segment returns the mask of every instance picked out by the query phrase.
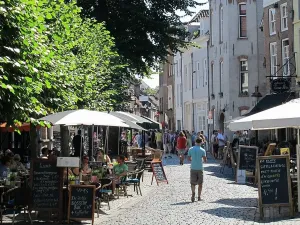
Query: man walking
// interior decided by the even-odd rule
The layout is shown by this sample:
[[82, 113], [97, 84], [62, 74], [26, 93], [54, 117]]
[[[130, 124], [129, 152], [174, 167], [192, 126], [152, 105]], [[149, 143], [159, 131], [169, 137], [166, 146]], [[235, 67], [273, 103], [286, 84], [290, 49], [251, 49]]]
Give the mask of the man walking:
[[203, 161], [207, 163], [206, 151], [202, 148], [200, 147], [203, 141], [201, 138], [197, 137], [195, 141], [195, 146], [191, 147], [188, 152], [188, 160], [191, 161], [190, 181], [191, 185], [192, 194], [191, 201], [194, 202], [195, 200], [195, 190], [197, 184], [198, 186], [198, 201], [202, 200], [201, 199], [201, 196], [203, 180]]

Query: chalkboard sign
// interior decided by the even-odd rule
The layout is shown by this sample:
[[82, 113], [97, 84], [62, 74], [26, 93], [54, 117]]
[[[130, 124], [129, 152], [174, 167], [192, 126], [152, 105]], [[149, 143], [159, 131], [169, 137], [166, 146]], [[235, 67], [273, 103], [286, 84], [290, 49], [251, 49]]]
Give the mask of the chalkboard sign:
[[153, 183], [153, 179], [155, 176], [157, 183], [157, 184], [161, 182], [165, 182], [168, 183], [168, 181], [166, 177], [165, 170], [164, 172], [163, 166], [161, 161], [155, 161], [151, 162], [151, 164], [153, 173], [151, 185]]
[[31, 204], [30, 208], [35, 209], [39, 211], [46, 210], [58, 210], [60, 211], [62, 200], [63, 175], [63, 172], [61, 168], [56, 167], [56, 161], [49, 160], [43, 159], [37, 159], [33, 160], [31, 170], [31, 181], [32, 186], [31, 197]]
[[289, 156], [271, 156], [267, 157], [258, 157], [257, 161], [258, 167], [258, 180], [260, 207], [261, 217], [263, 214], [263, 207], [266, 206], [266, 207], [271, 205], [276, 206], [289, 206], [292, 214], [293, 212], [291, 189], [290, 173]]
[[255, 146], [245, 146], [241, 145], [239, 146], [238, 159], [238, 169], [241, 170], [255, 171], [256, 165], [256, 159], [258, 151], [258, 148]]
[[83, 220], [92, 220], [94, 223], [94, 219], [95, 197], [95, 186], [93, 185], [72, 185], [70, 186], [69, 197], [69, 210], [68, 217], [70, 221], [70, 219]]

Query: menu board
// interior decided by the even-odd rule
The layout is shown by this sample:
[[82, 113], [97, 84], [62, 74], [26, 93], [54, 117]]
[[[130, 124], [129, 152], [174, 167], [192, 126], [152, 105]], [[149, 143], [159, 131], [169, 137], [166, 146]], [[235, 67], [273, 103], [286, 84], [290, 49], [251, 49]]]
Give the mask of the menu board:
[[56, 167], [56, 161], [53, 161], [44, 159], [36, 159], [38, 160], [33, 160], [31, 172], [32, 187], [31, 202], [31, 208], [41, 211], [42, 210], [55, 210], [53, 209], [59, 210], [61, 205], [62, 189], [63, 184], [62, 181], [63, 176], [61, 168]]
[[166, 177], [165, 170], [164, 172], [163, 166], [161, 161], [154, 161], [156, 162], [151, 162], [152, 169], [153, 173], [151, 185], [153, 181], [153, 177], [155, 177], [157, 182], [157, 184], [161, 182], [165, 182], [168, 183], [168, 181]]
[[255, 146], [244, 146], [240, 145], [239, 148], [238, 169], [240, 170], [244, 170], [255, 171], [256, 165], [256, 159], [258, 151], [258, 148]]
[[289, 164], [288, 157], [284, 156], [275, 156], [271, 157], [259, 157], [258, 161], [259, 171], [259, 189], [260, 197], [262, 205], [279, 204], [287, 204], [291, 203], [291, 194], [290, 183], [289, 168]]
[[95, 186], [93, 185], [72, 185], [70, 186], [69, 199], [69, 215], [68, 217], [70, 221], [70, 219], [85, 220], [90, 220], [94, 221], [95, 196]]

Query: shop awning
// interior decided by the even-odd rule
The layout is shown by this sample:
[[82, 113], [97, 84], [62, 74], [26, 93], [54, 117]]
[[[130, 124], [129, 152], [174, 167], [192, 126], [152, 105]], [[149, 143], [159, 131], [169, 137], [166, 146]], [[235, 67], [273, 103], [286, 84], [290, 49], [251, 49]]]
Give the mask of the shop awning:
[[152, 128], [153, 129], [162, 129], [162, 125], [160, 123], [149, 118], [144, 116], [141, 116], [144, 118], [152, 122], [152, 126], [151, 124]]
[[295, 98], [295, 92], [284, 92], [286, 93], [274, 94], [269, 94], [263, 97], [248, 113], [243, 116], [249, 116], [260, 112], [274, 107], [280, 105], [289, 101]]
[[138, 130], [145, 130], [145, 129], [134, 122], [135, 120], [132, 119], [132, 117], [130, 117], [124, 114], [116, 112], [112, 112], [108, 113], [120, 119], [126, 123], [129, 127], [130, 128]]

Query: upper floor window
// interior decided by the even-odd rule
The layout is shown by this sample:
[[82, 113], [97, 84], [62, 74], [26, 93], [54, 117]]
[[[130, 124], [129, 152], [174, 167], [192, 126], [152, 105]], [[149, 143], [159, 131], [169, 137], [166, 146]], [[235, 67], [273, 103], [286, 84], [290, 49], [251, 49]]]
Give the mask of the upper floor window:
[[214, 36], [213, 29], [214, 29], [213, 22], [214, 14], [213, 16], [213, 12], [211, 9], [210, 18], [210, 43], [212, 47], [214, 44], [214, 39], [213, 34]]
[[178, 60], [176, 60], [176, 72], [177, 78], [179, 75], [179, 69]]
[[[205, 85], [207, 85], [208, 73], [207, 61], [206, 57], [203, 61], [203, 71], [205, 83]], [[204, 87], [204, 84], [203, 85]]]
[[169, 65], [168, 74], [169, 77], [172, 76], [173, 68], [172, 69], [172, 64], [171, 63], [167, 64]]
[[248, 74], [248, 60], [243, 59], [243, 60], [240, 61], [240, 93], [243, 94], [248, 94], [249, 89]]
[[191, 90], [192, 84], [192, 76], [194, 76], [193, 70], [192, 67], [192, 63], [189, 63], [189, 70], [188, 70], [190, 74], [188, 76], [189, 90]]
[[199, 60], [196, 64], [196, 74], [197, 72], [196, 81], [197, 87], [200, 87], [201, 81], [200, 65], [200, 64]]
[[271, 43], [270, 44], [270, 68], [271, 76], [277, 76], [277, 43], [275, 42]]
[[187, 65], [184, 65], [184, 90], [186, 93], [187, 89], [188, 80], [187, 71]]
[[213, 95], [214, 93], [214, 81], [213, 83], [214, 79], [214, 64], [211, 64], [211, 69], [210, 73], [211, 77], [211, 91]]
[[289, 76], [290, 74], [290, 70], [289, 53], [289, 39], [284, 39], [282, 42], [282, 57], [283, 63], [282, 61], [283, 65], [283, 76]]
[[281, 31], [289, 30], [288, 29], [288, 16], [287, 3], [283, 3], [285, 4], [281, 4], [280, 8], [281, 14]]
[[239, 4], [239, 38], [243, 38], [247, 37], [247, 8], [246, 10], [247, 5], [245, 4]]
[[269, 29], [270, 35], [272, 35], [276, 34], [276, 13], [275, 8], [270, 8], [269, 11]]
[[220, 63], [220, 81], [219, 85], [220, 84], [219, 88], [220, 90], [220, 94], [222, 91], [222, 82], [224, 74], [224, 70], [223, 66], [224, 64], [222, 60]]
[[219, 15], [220, 21], [220, 32], [219, 30], [220, 38], [220, 43], [224, 42], [223, 41], [223, 8], [221, 5], [220, 10], [219, 14], [221, 15]]

